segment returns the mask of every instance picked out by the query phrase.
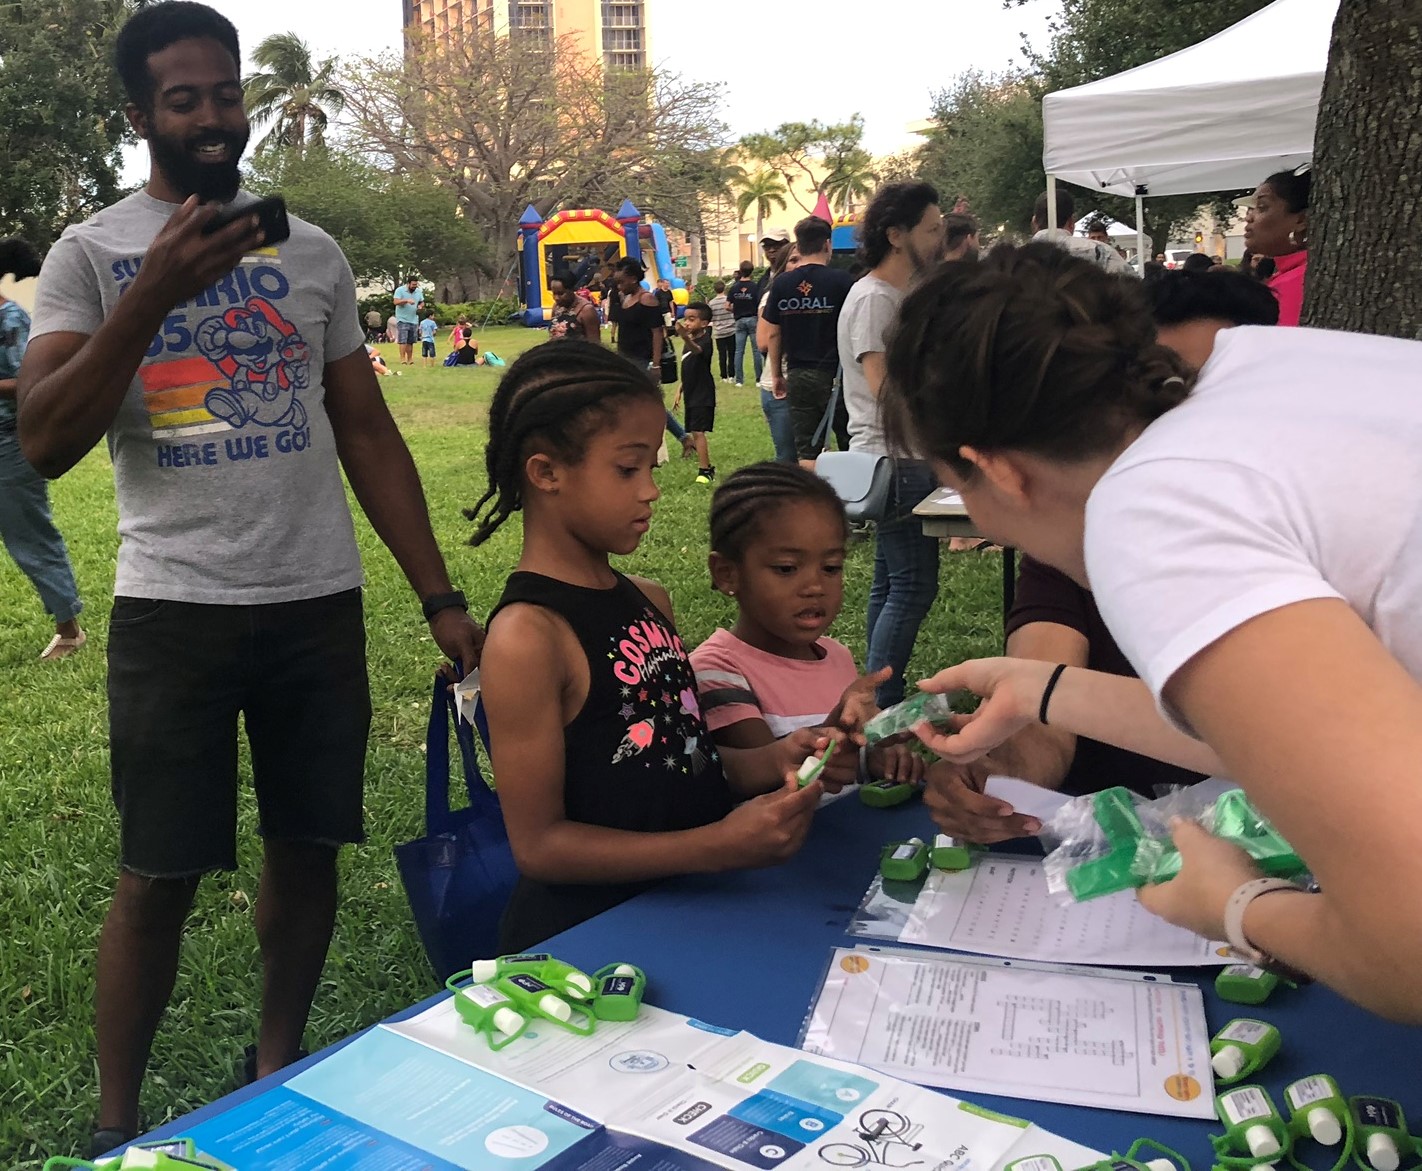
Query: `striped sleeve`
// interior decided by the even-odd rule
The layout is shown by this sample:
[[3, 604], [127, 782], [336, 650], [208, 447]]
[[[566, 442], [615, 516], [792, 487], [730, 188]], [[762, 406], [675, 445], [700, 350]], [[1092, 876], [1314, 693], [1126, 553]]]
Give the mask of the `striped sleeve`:
[[765, 718], [761, 705], [747, 679], [737, 666], [719, 647], [705, 644], [692, 653], [691, 660], [695, 673], [699, 702], [708, 728], [712, 733], [744, 720]]

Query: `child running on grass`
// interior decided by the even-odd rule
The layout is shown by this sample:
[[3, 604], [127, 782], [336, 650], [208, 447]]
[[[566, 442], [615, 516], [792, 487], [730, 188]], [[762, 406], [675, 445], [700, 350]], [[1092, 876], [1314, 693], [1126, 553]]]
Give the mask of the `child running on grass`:
[[[724, 751], [753, 750], [779, 745], [790, 768], [804, 759], [792, 735], [809, 729], [857, 731], [874, 712], [873, 690], [889, 677], [889, 668], [861, 677], [850, 650], [825, 634], [841, 610], [848, 527], [842, 503], [826, 481], [793, 463], [767, 462], [743, 467], [729, 476], [712, 496], [709, 564], [714, 589], [735, 601], [739, 614], [732, 630], [719, 629], [691, 654], [702, 708], [716, 745]], [[925, 776], [925, 761], [903, 745], [879, 746], [862, 754], [844, 731], [838, 731], [836, 750], [820, 779], [832, 793], [857, 780], [888, 778], [917, 781]]]
[[683, 319], [676, 324], [676, 331], [684, 343], [679, 397], [684, 403], [684, 426], [699, 461], [696, 484], [710, 484], [715, 476], [714, 466], [710, 462], [707, 435], [713, 431], [716, 402], [716, 385], [712, 372], [714, 342], [711, 330], [712, 310], [704, 302], [693, 302], [687, 306]]
[[490, 618], [480, 671], [494, 770], [511, 846], [521, 874], [502, 925], [501, 951], [518, 952], [601, 912], [669, 875], [771, 865], [794, 855], [805, 838], [821, 789], [818, 782], [798, 791], [792, 769], [827, 740], [807, 732], [799, 737], [797, 760], [761, 752], [737, 753], [726, 763], [710, 738], [697, 701], [694, 677], [662, 586], [618, 573], [608, 556], [634, 553], [649, 526], [658, 491], [652, 472], [666, 417], [659, 386], [642, 369], [599, 345], [568, 341], [532, 348], [510, 366], [491, 402], [486, 457], [490, 486], [469, 516], [479, 524], [471, 543], [482, 544], [516, 511], [524, 513], [520, 560]]

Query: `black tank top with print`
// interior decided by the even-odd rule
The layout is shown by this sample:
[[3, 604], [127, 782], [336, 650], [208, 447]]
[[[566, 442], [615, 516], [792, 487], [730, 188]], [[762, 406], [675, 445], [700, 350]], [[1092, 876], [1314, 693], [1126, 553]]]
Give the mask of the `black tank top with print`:
[[[558, 614], [574, 632], [587, 658], [590, 685], [584, 706], [564, 729], [564, 805], [568, 820], [631, 831], [660, 832], [690, 829], [722, 819], [733, 805], [719, 757], [700, 712], [692, 667], [675, 627], [629, 579], [618, 573], [612, 589], [583, 588], [522, 570], [511, 575], [489, 622], [508, 604], [535, 604]], [[502, 923], [501, 949], [505, 954], [521, 951], [648, 888], [651, 884], [548, 884], [521, 877]]]

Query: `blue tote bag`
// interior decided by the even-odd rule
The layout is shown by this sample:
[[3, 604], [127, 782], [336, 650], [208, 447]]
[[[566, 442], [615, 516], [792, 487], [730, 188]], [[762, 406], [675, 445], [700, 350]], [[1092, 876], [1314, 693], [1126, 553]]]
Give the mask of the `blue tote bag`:
[[[486, 784], [479, 769], [472, 727], [457, 716], [457, 701], [445, 678], [436, 674], [427, 737], [425, 811], [426, 835], [395, 847], [396, 862], [424, 948], [439, 980], [468, 967], [472, 959], [496, 956], [499, 922], [518, 877], [497, 796]], [[451, 722], [459, 749], [462, 775], [469, 802], [466, 808], [451, 811], [449, 737]], [[478, 714], [481, 734], [488, 740], [481, 707]]]

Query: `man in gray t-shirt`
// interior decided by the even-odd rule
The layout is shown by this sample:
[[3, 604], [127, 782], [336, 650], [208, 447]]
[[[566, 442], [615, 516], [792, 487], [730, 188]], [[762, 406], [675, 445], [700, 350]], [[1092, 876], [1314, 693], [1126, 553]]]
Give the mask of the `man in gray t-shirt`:
[[860, 220], [860, 253], [869, 271], [849, 290], [836, 327], [844, 397], [849, 417], [850, 449], [895, 457], [894, 488], [888, 511], [875, 526], [875, 566], [867, 618], [867, 673], [890, 667], [893, 675], [876, 689], [876, 700], [882, 708], [901, 701], [904, 693], [904, 675], [920, 625], [937, 594], [939, 556], [937, 540], [925, 536], [911, 510], [934, 488], [934, 478], [927, 464], [886, 446], [880, 414], [880, 393], [885, 374], [886, 337], [907, 289], [943, 257], [944, 225], [935, 188], [923, 182], [898, 182], [881, 187]]
[[340, 470], [415, 589], [437, 646], [468, 668], [476, 664], [483, 636], [451, 584], [430, 528], [418, 473], [386, 407], [365, 353], [351, 272], [337, 245], [319, 228], [292, 218], [289, 239], [265, 243], [254, 215], [209, 232], [220, 210], [252, 202], [238, 187], [238, 163], [248, 137], [235, 28], [202, 4], [159, 4], [138, 11], [119, 34], [115, 51], [134, 129], [148, 144], [152, 163], [146, 188], [64, 232], [41, 271], [32, 337], [18, 381], [18, 433], [25, 457], [47, 477], [62, 475], [106, 435], [114, 469], [121, 540], [108, 645], [111, 768], [120, 824], [120, 876], [99, 944], [96, 990], [100, 1109], [94, 1152], [109, 1150], [136, 1133], [139, 1089], [153, 1036], [175, 979], [182, 926], [202, 873], [236, 866], [237, 744], [239, 720], [250, 744], [264, 855], [255, 922], [264, 963], [261, 1029], [244, 1062], [248, 1077], [266, 1075], [296, 1058], [335, 920], [337, 847], [362, 839], [362, 777], [370, 713], [360, 589], [362, 572]]
[[1075, 235], [1076, 222], [1072, 195], [1064, 188], [1058, 187], [1055, 195], [1057, 227], [1051, 229], [1048, 193], [1043, 193], [1037, 200], [1032, 217], [1033, 241], [1049, 241], [1115, 275], [1138, 275], [1126, 260], [1110, 244]]
[[880, 415], [879, 391], [884, 375], [883, 364], [888, 332], [895, 319], [906, 290], [871, 272], [861, 277], [850, 291], [838, 323], [838, 345], [842, 374], [842, 390], [849, 420], [850, 450], [902, 455], [907, 453], [889, 451]]

